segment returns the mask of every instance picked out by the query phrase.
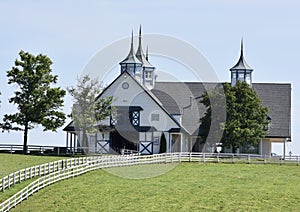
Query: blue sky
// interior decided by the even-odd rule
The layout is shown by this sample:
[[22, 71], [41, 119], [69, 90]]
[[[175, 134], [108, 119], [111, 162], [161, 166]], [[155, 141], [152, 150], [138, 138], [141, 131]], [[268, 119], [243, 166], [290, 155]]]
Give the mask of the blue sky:
[[[253, 82], [267, 82], [292, 83], [292, 143], [287, 145], [287, 151], [300, 155], [300, 151], [299, 112], [295, 109], [300, 107], [300, 92], [298, 63], [300, 56], [300, 17], [299, 13], [300, 3], [296, 1], [247, 0], [243, 1], [234, 0], [180, 1], [169, 0], [163, 1], [115, 1], [59, 1], [55, 0], [49, 1], [26, 0], [22, 1], [2, 1], [0, 3], [0, 78], [1, 102], [0, 115], [15, 111], [14, 106], [7, 103], [7, 99], [11, 96], [14, 89], [14, 86], [7, 86], [6, 71], [11, 68], [21, 49], [34, 54], [42, 53], [48, 55], [53, 61], [53, 72], [59, 76], [59, 85], [64, 88], [75, 84], [76, 80], [92, 56], [108, 45], [117, 40], [130, 36], [131, 30], [137, 35], [139, 24], [143, 25], [143, 33], [154, 33], [168, 35], [181, 39], [191, 44], [203, 54], [213, 67], [221, 81], [229, 81], [229, 68], [235, 64], [239, 56], [240, 40], [243, 36], [246, 61], [254, 68], [253, 77]], [[29, 137], [29, 144], [53, 144], [64, 145], [65, 136], [60, 128], [57, 133], [50, 132], [42, 133], [41, 128], [31, 130]], [[18, 132], [0, 133], [0, 143], [22, 143], [22, 133]], [[69, 113], [71, 105], [71, 99], [67, 96], [64, 111]], [[275, 146], [274, 151], [280, 152], [280, 147]], [[151, 44], [148, 45], [151, 53]], [[124, 56], [128, 53], [126, 49]]]

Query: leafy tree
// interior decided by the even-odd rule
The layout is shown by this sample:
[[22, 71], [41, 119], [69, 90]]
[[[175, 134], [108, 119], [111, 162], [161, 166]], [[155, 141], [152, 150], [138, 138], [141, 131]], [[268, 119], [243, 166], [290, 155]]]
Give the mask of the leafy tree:
[[14, 92], [14, 96], [8, 102], [17, 105], [18, 112], [14, 114], [8, 114], [4, 115], [3, 122], [1, 125], [3, 131], [15, 130], [24, 132], [23, 153], [27, 154], [27, 149], [28, 131], [38, 125], [42, 125], [44, 131], [50, 130], [55, 131], [64, 124], [65, 118], [65, 114], [59, 110], [63, 105], [63, 98], [66, 92], [62, 89], [58, 87], [52, 88], [51, 85], [56, 83], [58, 79], [58, 75], [52, 75], [50, 65], [51, 67], [52, 61], [47, 56], [40, 54], [36, 56], [24, 51], [19, 51], [20, 60], [15, 60], [15, 66], [13, 66], [11, 70], [7, 71], [8, 84], [15, 84], [20, 88]]
[[202, 151], [206, 151], [208, 146], [209, 147], [214, 146], [215, 144], [221, 140], [223, 133], [224, 129], [223, 126], [225, 121], [226, 123], [226, 101], [224, 92], [223, 87], [221, 84], [214, 86], [216, 87], [206, 92], [202, 97], [200, 102], [203, 104], [207, 107], [207, 109], [204, 116], [200, 119], [202, 131], [203, 134], [204, 132], [204, 136], [201, 136], [205, 139], [205, 144]]
[[[267, 117], [268, 113], [268, 109], [262, 106], [260, 99], [255, 91], [245, 82], [238, 81], [234, 87], [227, 83], [223, 85], [226, 101], [226, 108], [227, 114], [226, 123], [222, 123], [218, 126], [214, 126], [212, 130], [224, 130], [223, 136], [221, 141], [224, 147], [232, 148], [232, 152], [235, 153], [237, 149], [243, 144], [252, 145], [257, 145], [260, 139], [264, 137], [269, 123]], [[217, 101], [210, 101], [220, 98], [220, 94], [218, 90], [216, 90], [204, 93], [200, 102], [204, 104], [207, 108], [205, 116], [200, 119], [202, 127], [208, 129], [214, 125], [214, 120], [211, 120], [211, 106], [210, 102], [219, 102]]]
[[159, 153], [165, 153], [166, 151], [166, 139], [164, 133], [163, 133], [160, 140], [160, 148]]
[[78, 132], [79, 138], [81, 144], [84, 149], [85, 153], [88, 153], [88, 146], [87, 133], [93, 133], [97, 131], [95, 125], [110, 116], [114, 111], [114, 109], [111, 105], [114, 98], [110, 96], [102, 99], [97, 98], [101, 91], [101, 86], [98, 80], [92, 80], [89, 76], [85, 76], [77, 80], [77, 86], [67, 88], [68, 91], [73, 98], [72, 117], [75, 128]]

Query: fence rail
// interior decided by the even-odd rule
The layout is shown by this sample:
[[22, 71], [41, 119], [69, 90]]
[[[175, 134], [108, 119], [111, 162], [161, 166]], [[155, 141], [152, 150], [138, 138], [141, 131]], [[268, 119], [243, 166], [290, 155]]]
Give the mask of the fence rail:
[[[28, 154], [50, 155], [68, 155], [83, 154], [83, 148], [72, 147], [54, 146], [49, 146], [33, 145], [29, 145], [27, 146], [28, 150]], [[0, 152], [4, 152], [13, 154], [14, 153], [18, 153], [23, 152], [23, 145], [13, 144], [0, 144]]]
[[66, 168], [75, 166], [87, 163], [87, 161], [90, 161], [97, 160], [103, 156], [94, 156], [92, 157], [82, 157], [65, 159], [47, 163], [30, 167], [17, 171], [6, 176], [1, 179], [0, 180], [0, 191], [4, 192], [5, 190], [10, 188], [12, 186], [28, 179], [30, 179], [43, 176], [54, 172], [66, 169]]
[[[25, 180], [29, 176], [41, 176], [18, 192], [0, 204], [0, 212], [8, 211], [39, 190], [49, 185], [62, 180], [80, 175], [93, 170], [105, 168], [127, 166], [147, 164], [169, 163], [190, 162], [196, 162], [203, 163], [207, 162], [224, 163], [241, 163], [270, 164], [268, 163], [277, 164], [294, 164], [299, 165], [300, 161], [300, 156], [293, 156], [284, 158], [280, 157], [268, 157], [259, 155], [233, 154], [216, 154], [206, 153], [184, 152], [180, 152], [176, 153], [168, 153], [152, 155], [128, 155], [110, 156], [88, 157], [76, 158], [52, 162], [47, 164], [39, 165], [38, 167], [45, 167], [44, 169], [40, 169], [35, 166], [10, 174], [8, 178], [13, 180], [12, 175], [16, 175], [21, 179]], [[5, 185], [11, 185], [9, 179]], [[26, 172], [23, 176], [15, 173], [23, 173]]]

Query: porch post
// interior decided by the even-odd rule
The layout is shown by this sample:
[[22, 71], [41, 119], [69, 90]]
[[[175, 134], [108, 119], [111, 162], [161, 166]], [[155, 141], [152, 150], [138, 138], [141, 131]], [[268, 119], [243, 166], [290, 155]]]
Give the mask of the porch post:
[[72, 143], [73, 137], [73, 133], [71, 133], [70, 136], [70, 152], [72, 152]]
[[183, 135], [182, 134], [178, 134], [180, 135], [180, 152], [182, 152], [182, 150], [183, 148], [182, 149], [183, 141], [182, 143], [183, 137]]
[[66, 135], [66, 148], [68, 148], [68, 144], [69, 136], [69, 132], [67, 132]]
[[171, 133], [169, 131], [168, 135], [169, 133], [169, 152], [172, 153], [172, 144], [171, 137]]
[[262, 142], [262, 138], [260, 139], [259, 150], [259, 154], [262, 155], [263, 151], [262, 147], [263, 148]]
[[284, 140], [283, 151], [283, 157], [285, 160], [286, 148], [286, 141], [287, 139]]

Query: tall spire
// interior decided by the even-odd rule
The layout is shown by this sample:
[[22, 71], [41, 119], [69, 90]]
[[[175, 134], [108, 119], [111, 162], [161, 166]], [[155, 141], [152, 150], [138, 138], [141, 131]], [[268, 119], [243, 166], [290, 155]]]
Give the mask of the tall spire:
[[148, 62], [148, 46], [147, 44], [146, 53], [146, 59]]
[[141, 25], [140, 23], [139, 33], [139, 37], [141, 37]]
[[230, 69], [231, 73], [231, 85], [235, 85], [237, 81], [242, 81], [247, 82], [251, 87], [252, 83], [252, 73], [253, 69], [248, 65], [244, 57], [243, 48], [243, 38], [241, 38], [240, 56], [238, 61], [235, 66], [234, 66]]
[[131, 63], [129, 64], [137, 63], [141, 64], [141, 63], [137, 57], [136, 57], [134, 53], [133, 40], [133, 31], [132, 29], [131, 41], [131, 45], [130, 50], [127, 56], [124, 60], [120, 62], [120, 64]]
[[139, 34], [139, 38], [138, 49], [136, 55], [140, 60], [141, 60], [139, 56], [142, 54], [143, 54], [142, 48], [142, 44], [141, 39], [142, 39], [141, 32], [141, 25], [140, 23]]
[[241, 56], [243, 56], [243, 36], [241, 39]]
[[144, 67], [153, 67], [149, 62], [147, 56], [146, 58], [143, 52], [142, 45], [142, 36], [141, 31], [142, 27], [140, 24], [139, 33], [139, 41], [138, 48], [136, 53], [136, 57], [141, 61]]
[[130, 52], [132, 50], [133, 52], [133, 31], [132, 29], [131, 42], [131, 47]]
[[243, 37], [241, 40], [241, 48], [240, 52], [241, 51], [239, 59], [235, 66], [234, 66], [229, 70], [253, 70], [247, 63], [245, 59], [244, 60], [243, 47]]

